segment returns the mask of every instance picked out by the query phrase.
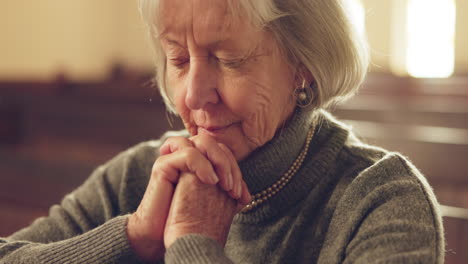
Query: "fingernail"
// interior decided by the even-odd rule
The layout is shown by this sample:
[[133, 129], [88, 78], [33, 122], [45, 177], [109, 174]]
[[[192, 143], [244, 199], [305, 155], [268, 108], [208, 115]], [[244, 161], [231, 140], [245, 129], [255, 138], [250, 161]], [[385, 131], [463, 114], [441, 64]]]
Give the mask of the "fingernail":
[[241, 186], [240, 182], [238, 183], [237, 184], [235, 192], [236, 197], [239, 198], [241, 197], [242, 190], [242, 186]]
[[231, 173], [228, 173], [228, 177], [227, 175], [228, 180], [227, 185], [228, 191], [232, 190], [233, 186], [233, 177]]
[[247, 200], [248, 200], [247, 203], [249, 203], [252, 199], [252, 197], [250, 193], [248, 193]]
[[210, 177], [213, 184], [217, 184], [219, 181], [219, 179], [216, 174], [212, 173]]

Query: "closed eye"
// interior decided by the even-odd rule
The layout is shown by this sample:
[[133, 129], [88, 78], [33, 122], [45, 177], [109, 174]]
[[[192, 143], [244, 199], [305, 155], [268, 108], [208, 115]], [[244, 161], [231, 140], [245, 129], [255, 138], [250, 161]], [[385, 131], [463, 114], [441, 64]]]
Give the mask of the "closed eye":
[[183, 67], [190, 62], [190, 59], [188, 58], [173, 58], [169, 59], [171, 65], [176, 67], [177, 68], [181, 68]]
[[233, 69], [239, 68], [245, 61], [244, 59], [228, 60], [223, 59], [219, 59], [220, 63], [225, 67]]

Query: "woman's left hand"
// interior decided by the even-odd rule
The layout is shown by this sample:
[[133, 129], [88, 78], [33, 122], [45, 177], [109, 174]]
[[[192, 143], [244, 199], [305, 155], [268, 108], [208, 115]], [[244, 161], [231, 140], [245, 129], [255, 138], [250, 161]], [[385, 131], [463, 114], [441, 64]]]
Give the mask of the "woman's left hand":
[[213, 239], [219, 242], [221, 246], [225, 245], [230, 226], [235, 215], [239, 209], [238, 201], [230, 197], [228, 193], [222, 190], [219, 186], [204, 184], [193, 173], [183, 173], [180, 178], [175, 191], [172, 201], [164, 232], [164, 243], [167, 250], [178, 238], [188, 234], [199, 234]]
[[[169, 213], [166, 223], [164, 234], [164, 243], [166, 248], [170, 247], [175, 241], [178, 238], [188, 234], [198, 234], [206, 236], [219, 242], [222, 247], [225, 244], [234, 215], [242, 209], [250, 200], [250, 195], [244, 181], [240, 180], [243, 191], [240, 200], [233, 199], [231, 194], [222, 189], [219, 185], [210, 185], [202, 183], [197, 176], [190, 172], [186, 172], [181, 175], [173, 196]], [[233, 177], [237, 179], [242, 179], [241, 171], [231, 151], [225, 146], [221, 144], [219, 145], [227, 155]], [[192, 138], [192, 139], [199, 149], [200, 145]]]

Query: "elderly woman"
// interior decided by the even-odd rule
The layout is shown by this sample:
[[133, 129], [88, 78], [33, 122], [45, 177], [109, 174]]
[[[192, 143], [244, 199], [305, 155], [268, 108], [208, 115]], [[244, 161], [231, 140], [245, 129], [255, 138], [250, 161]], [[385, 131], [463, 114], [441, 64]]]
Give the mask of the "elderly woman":
[[182, 117], [186, 131], [166, 133], [160, 140], [143, 143], [121, 154], [96, 170], [84, 184], [51, 208], [49, 216], [38, 219], [30, 226], [1, 241], [0, 252], [2, 263], [131, 263], [164, 261], [168, 263], [442, 263], [444, 255], [444, 239], [438, 204], [425, 178], [403, 156], [361, 143], [347, 127], [322, 109], [352, 95], [364, 78], [367, 68], [365, 46], [354, 33], [340, 0], [141, 0], [141, 10], [154, 43], [158, 86], [169, 109]]

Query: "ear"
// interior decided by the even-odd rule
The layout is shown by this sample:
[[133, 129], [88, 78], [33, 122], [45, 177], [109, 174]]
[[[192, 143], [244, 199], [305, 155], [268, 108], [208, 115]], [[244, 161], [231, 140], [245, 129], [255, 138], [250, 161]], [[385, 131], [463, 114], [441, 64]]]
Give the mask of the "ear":
[[309, 85], [315, 80], [311, 72], [301, 63], [296, 67], [294, 79], [295, 81], [295, 87], [300, 87], [302, 86], [304, 81]]

